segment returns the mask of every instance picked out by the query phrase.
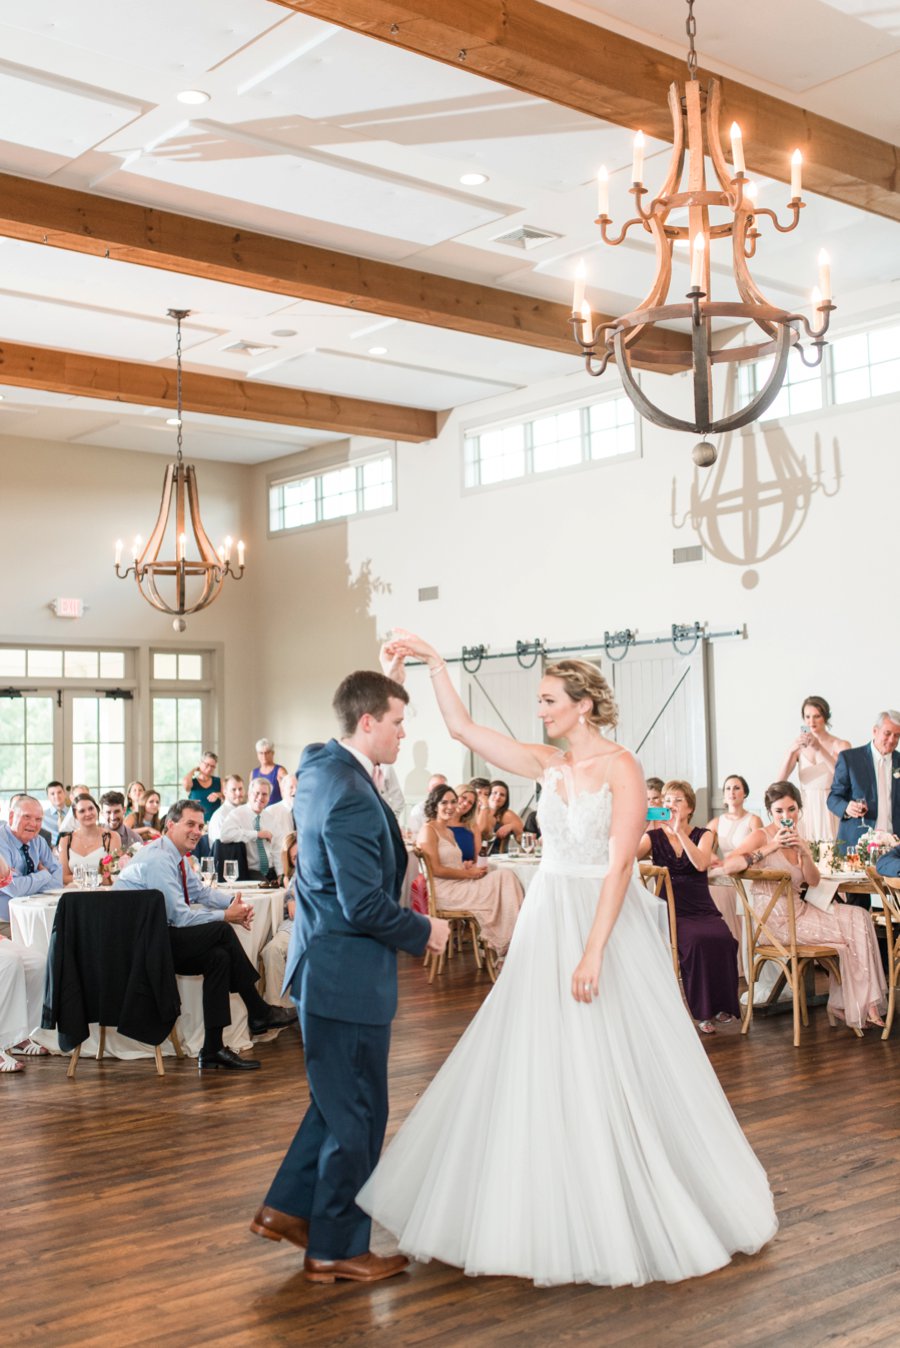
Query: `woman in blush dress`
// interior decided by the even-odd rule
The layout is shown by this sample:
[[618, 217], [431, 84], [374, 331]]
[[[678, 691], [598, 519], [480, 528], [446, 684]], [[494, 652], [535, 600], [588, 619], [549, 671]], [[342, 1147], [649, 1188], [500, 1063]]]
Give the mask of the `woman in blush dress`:
[[[59, 857], [62, 867], [64, 885], [71, 885], [74, 881], [74, 870], [76, 866], [86, 870], [99, 872], [100, 862], [105, 855], [117, 856], [121, 848], [121, 842], [118, 834], [99, 826], [99, 806], [90, 794], [81, 794], [76, 796], [72, 806], [76, 825], [74, 832], [61, 835], [59, 842]], [[100, 885], [112, 885], [112, 876], [104, 875], [99, 878]]]
[[780, 781], [788, 780], [796, 766], [803, 804], [803, 811], [799, 824], [800, 835], [810, 841], [822, 840], [831, 841], [837, 836], [838, 821], [826, 806], [839, 753], [851, 747], [849, 741], [839, 739], [828, 731], [831, 715], [830, 706], [824, 698], [813, 694], [803, 701], [801, 714], [806, 726], [790, 747], [777, 775]]
[[[774, 782], [766, 792], [765, 801], [772, 823], [750, 835], [718, 868], [724, 874], [736, 874], [751, 866], [790, 873], [793, 888], [798, 942], [829, 944], [838, 948], [841, 981], [830, 978], [828, 1011], [857, 1030], [869, 1025], [883, 1026], [882, 1015], [886, 1007], [886, 984], [872, 922], [866, 910], [835, 900], [826, 912], [800, 899], [801, 885], [816, 886], [821, 878], [813, 861], [808, 841], [800, 834], [801, 798], [798, 788], [788, 781]], [[778, 938], [786, 943], [790, 939], [785, 900], [781, 900], [766, 922]], [[755, 881], [749, 886], [754, 910], [763, 913], [774, 891], [774, 882]]]
[[749, 794], [749, 785], [741, 775], [734, 774], [726, 777], [723, 786], [723, 798], [725, 813], [709, 821], [705, 828], [713, 835], [715, 849], [722, 858], [735, 850], [750, 833], [763, 827], [759, 816], [746, 810], [744, 804]]
[[445, 784], [432, 789], [424, 803], [425, 823], [417, 838], [417, 845], [428, 859], [434, 880], [437, 903], [443, 913], [463, 909], [476, 915], [483, 938], [499, 956], [504, 956], [509, 945], [522, 902], [523, 890], [513, 872], [500, 870], [489, 871], [482, 865], [464, 861], [452, 829], [457, 819], [457, 794], [452, 788]]
[[581, 1282], [615, 1286], [698, 1276], [726, 1264], [735, 1251], [757, 1252], [778, 1227], [766, 1176], [741, 1131], [684, 1007], [656, 918], [657, 902], [638, 880], [634, 858], [646, 825], [644, 777], [634, 756], [603, 734], [617, 720], [613, 693], [595, 665], [567, 659], [549, 667], [540, 684], [539, 711], [549, 738], [568, 741], [565, 754], [547, 743], [523, 744], [472, 721], [434, 647], [408, 633], [397, 633], [387, 650], [401, 666], [404, 656], [427, 662], [442, 715], [452, 735], [485, 761], [541, 784], [542, 857], [520, 914], [502, 975], [357, 1197], [358, 1204], [398, 1237], [401, 1250], [422, 1260], [436, 1258], [475, 1274], [519, 1276], [543, 1285]]
[[670, 874], [675, 902], [678, 952], [685, 998], [700, 1031], [705, 1034], [715, 1034], [715, 1022], [728, 1022], [739, 1015], [737, 958], [738, 944], [711, 896], [706, 874], [712, 856], [713, 836], [707, 829], [692, 828], [690, 823], [696, 806], [696, 797], [689, 783], [673, 780], [663, 786], [663, 803], [671, 812], [671, 820], [663, 822], [661, 828], [646, 832], [638, 848], [638, 859], [652, 858], [654, 865], [666, 867]]

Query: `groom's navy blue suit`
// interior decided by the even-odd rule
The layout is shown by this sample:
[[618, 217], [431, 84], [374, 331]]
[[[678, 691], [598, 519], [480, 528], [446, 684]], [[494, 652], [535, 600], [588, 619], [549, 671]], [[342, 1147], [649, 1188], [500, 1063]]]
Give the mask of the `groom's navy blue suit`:
[[[855, 843], [865, 829], [875, 827], [878, 811], [878, 793], [874, 761], [869, 744], [842, 751], [838, 757], [828, 801], [828, 810], [840, 819], [837, 838], [848, 843]], [[893, 751], [891, 763], [891, 829], [896, 834], [900, 834], [900, 777], [894, 775], [900, 772], [900, 753]], [[846, 810], [850, 801], [865, 798], [869, 812], [862, 818], [846, 817]]]
[[310, 1220], [308, 1255], [313, 1259], [340, 1260], [363, 1253], [369, 1248], [370, 1220], [356, 1205], [355, 1197], [379, 1159], [388, 1114], [387, 1065], [391, 1022], [397, 1006], [396, 950], [422, 955], [431, 932], [428, 919], [397, 904], [408, 856], [396, 820], [361, 763], [337, 741], [306, 746], [300, 763], [294, 809], [298, 838], [297, 906], [284, 982], [299, 1010], [311, 1103], [264, 1201], [281, 1212]]

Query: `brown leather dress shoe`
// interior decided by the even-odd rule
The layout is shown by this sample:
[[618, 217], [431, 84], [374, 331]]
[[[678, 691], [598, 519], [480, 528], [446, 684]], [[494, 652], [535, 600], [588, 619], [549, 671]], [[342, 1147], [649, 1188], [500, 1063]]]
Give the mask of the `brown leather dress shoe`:
[[308, 1281], [319, 1283], [332, 1283], [339, 1279], [368, 1283], [382, 1280], [403, 1272], [410, 1265], [406, 1255], [384, 1257], [368, 1251], [364, 1254], [341, 1260], [329, 1261], [311, 1258], [307, 1255], [304, 1262], [304, 1273]]
[[250, 1225], [251, 1232], [269, 1240], [276, 1241], [287, 1240], [303, 1251], [308, 1247], [309, 1227], [307, 1219], [290, 1215], [265, 1205], [260, 1207]]

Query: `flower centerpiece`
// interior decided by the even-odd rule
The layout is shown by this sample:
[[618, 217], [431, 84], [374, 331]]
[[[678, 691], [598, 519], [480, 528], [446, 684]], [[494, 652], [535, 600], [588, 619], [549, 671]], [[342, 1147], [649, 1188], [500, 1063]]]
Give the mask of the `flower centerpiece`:
[[898, 844], [898, 838], [890, 832], [872, 827], [861, 834], [857, 842], [857, 846], [861, 865], [875, 865], [881, 856]]
[[110, 885], [119, 873], [119, 854], [107, 852], [100, 859], [98, 867], [101, 884]]

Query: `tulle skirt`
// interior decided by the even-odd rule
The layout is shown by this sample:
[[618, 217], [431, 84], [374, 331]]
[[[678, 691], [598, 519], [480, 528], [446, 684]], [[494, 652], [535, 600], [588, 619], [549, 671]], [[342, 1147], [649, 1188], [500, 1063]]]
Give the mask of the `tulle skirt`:
[[773, 1237], [778, 1226], [767, 1178], [740, 1129], [685, 1010], [647, 893], [635, 876], [604, 955], [599, 998], [589, 1006], [574, 1002], [569, 987], [593, 919], [603, 875], [599, 867], [550, 871], [545, 862], [529, 889], [502, 974], [478, 1013], [386, 1152], [358, 1198], [359, 1205], [397, 1237], [401, 1250], [421, 1261], [436, 1258], [473, 1274], [517, 1275], [543, 1285], [586, 1282], [613, 1286], [700, 1276], [727, 1263], [734, 1252], [753, 1253]]

